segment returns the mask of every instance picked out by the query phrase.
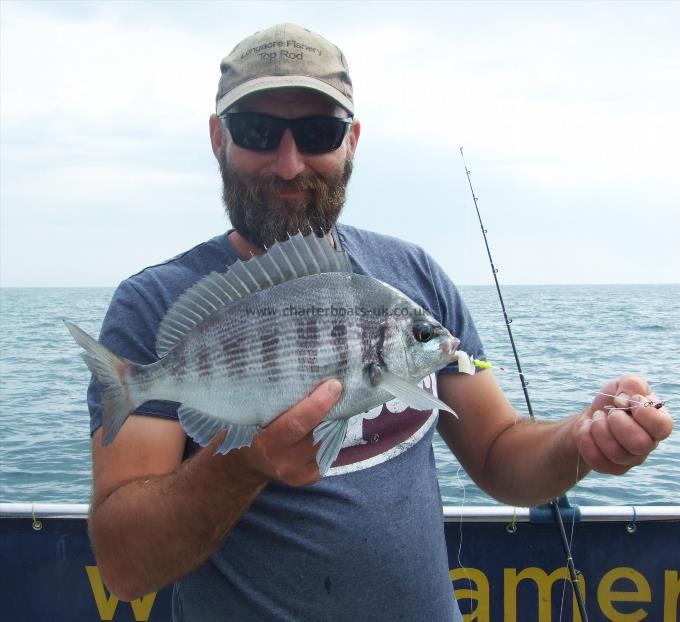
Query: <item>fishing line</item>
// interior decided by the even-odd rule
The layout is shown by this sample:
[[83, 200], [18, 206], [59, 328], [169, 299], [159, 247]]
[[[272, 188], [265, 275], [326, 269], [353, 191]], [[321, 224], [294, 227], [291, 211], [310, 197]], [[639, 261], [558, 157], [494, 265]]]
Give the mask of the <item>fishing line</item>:
[[[463, 148], [461, 145], [460, 152], [463, 160], [468, 181], [487, 252], [497, 292], [505, 320], [506, 326], [523, 392], [529, 415], [533, 418], [533, 411], [527, 389], [527, 383], [521, 365], [510, 326], [511, 321], [508, 317], [497, 276], [498, 271], [494, 264], [487, 237], [487, 231], [484, 227], [478, 205], [478, 201], [471, 182], [470, 171], [467, 167], [463, 152]], [[588, 622], [584, 601], [573, 560], [570, 545], [567, 539], [562, 517], [558, 503], [558, 499], [552, 499], [550, 504], [558, 529], [566, 559], [573, 590], [581, 616], [582, 622]]]
[[[538, 380], [559, 385], [585, 393], [592, 395], [592, 390], [572, 384], [531, 374], [523, 374], [524, 377], [533, 380]], [[519, 375], [519, 373], [500, 365], [486, 361], [479, 361], [472, 358], [471, 361], [477, 367], [495, 369], [513, 375]], [[661, 401], [657, 402], [650, 400], [642, 401], [629, 399], [630, 403], [644, 407], [652, 407], [659, 409], [665, 405], [668, 401]], [[595, 391], [595, 394], [615, 398], [619, 396], [610, 394], [600, 391]], [[608, 410], [623, 409], [612, 405], [608, 405], [603, 407]], [[530, 383], [526, 382], [527, 386]]]
[[463, 490], [462, 501], [460, 507], [459, 536], [459, 544], [457, 558], [458, 566], [464, 571], [466, 579], [467, 579], [470, 592], [472, 591], [472, 583], [471, 578], [467, 570], [466, 566], [463, 565], [461, 557], [462, 553], [463, 531], [463, 511], [466, 501], [466, 488], [465, 483], [461, 477], [462, 466], [460, 463], [456, 472], [456, 476], [459, 486]]
[[[569, 546], [572, 546], [575, 529], [576, 515], [575, 511], [572, 515], [571, 527], [569, 539]], [[566, 593], [566, 586], [567, 582], [565, 581], [563, 585], [560, 609], [560, 615], [559, 622], [561, 622], [564, 609], [564, 601]], [[577, 454], [576, 473], [575, 478], [575, 482], [579, 482], [579, 471], [581, 458], [580, 454]], [[575, 489], [574, 487], [572, 497], [573, 499], [575, 496]], [[579, 505], [576, 502], [575, 505]]]

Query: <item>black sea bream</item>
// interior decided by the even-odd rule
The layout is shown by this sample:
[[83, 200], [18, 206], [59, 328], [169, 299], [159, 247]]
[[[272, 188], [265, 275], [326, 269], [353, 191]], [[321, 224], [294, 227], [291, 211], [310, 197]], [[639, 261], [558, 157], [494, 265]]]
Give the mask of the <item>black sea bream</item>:
[[229, 430], [218, 451], [222, 453], [251, 443], [256, 432], [301, 399], [323, 380], [335, 376], [345, 387], [340, 399], [313, 434], [320, 446], [316, 458], [323, 474], [335, 460], [344, 440], [349, 418], [397, 397], [415, 409], [450, 408], [417, 385], [421, 379], [457, 359], [459, 341], [423, 309], [398, 290], [374, 278], [353, 273], [347, 254], [334, 249], [326, 238], [299, 234], [270, 248], [265, 255], [231, 265], [225, 273], [211, 273], [181, 295], [162, 321], [156, 338], [157, 363], [142, 366], [116, 356], [70, 322], [65, 322], [76, 341], [87, 351], [82, 356], [103, 387], [103, 444], [111, 444], [129, 414], [148, 400], [179, 401], [179, 419], [187, 434], [204, 446], [222, 429]]

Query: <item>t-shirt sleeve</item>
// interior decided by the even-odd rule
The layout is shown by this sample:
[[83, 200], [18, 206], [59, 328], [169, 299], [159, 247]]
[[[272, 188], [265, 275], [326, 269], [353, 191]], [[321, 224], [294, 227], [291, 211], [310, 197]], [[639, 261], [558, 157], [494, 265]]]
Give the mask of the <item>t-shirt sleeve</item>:
[[[439, 320], [452, 334], [460, 340], [459, 349], [479, 360], [485, 360], [483, 346], [472, 317], [458, 289], [451, 280], [446, 273], [432, 257], [426, 255], [431, 281], [435, 291], [440, 315]], [[443, 368], [440, 372], [449, 373], [458, 373], [458, 363], [454, 362]]]
[[[122, 282], [115, 292], [105, 317], [99, 337], [99, 341], [114, 353], [135, 363], [148, 364], [158, 360], [155, 351], [155, 338], [161, 318], [158, 313], [130, 280]], [[88, 390], [88, 404], [90, 415], [90, 431], [92, 435], [102, 424], [101, 385], [93, 375]], [[147, 402], [134, 410], [137, 414], [177, 419], [177, 402], [155, 400]]]

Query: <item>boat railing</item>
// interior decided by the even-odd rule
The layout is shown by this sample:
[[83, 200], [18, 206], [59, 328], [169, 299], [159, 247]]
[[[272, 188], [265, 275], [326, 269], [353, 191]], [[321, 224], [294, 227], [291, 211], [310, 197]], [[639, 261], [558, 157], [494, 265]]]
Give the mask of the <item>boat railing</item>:
[[[629, 521], [640, 522], [647, 521], [680, 520], [680, 505], [587, 505], [585, 506], [572, 506], [578, 508], [581, 521], [588, 522]], [[445, 522], [532, 522], [535, 515], [535, 508], [516, 507], [500, 505], [469, 505], [464, 506], [444, 505], [443, 510]], [[89, 503], [0, 503], [0, 517], [23, 518], [87, 518]]]

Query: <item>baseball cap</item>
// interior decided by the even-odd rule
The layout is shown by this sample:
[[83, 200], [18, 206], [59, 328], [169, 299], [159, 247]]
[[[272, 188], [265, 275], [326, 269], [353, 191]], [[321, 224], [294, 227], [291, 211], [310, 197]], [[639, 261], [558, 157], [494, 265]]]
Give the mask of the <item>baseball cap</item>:
[[221, 73], [216, 100], [216, 112], [218, 116], [243, 97], [259, 91], [280, 88], [299, 87], [314, 90], [327, 96], [344, 108], [352, 115], [354, 111], [352, 85], [346, 60], [339, 48], [321, 36], [295, 24], [283, 23], [257, 32], [240, 42], [221, 62]]

